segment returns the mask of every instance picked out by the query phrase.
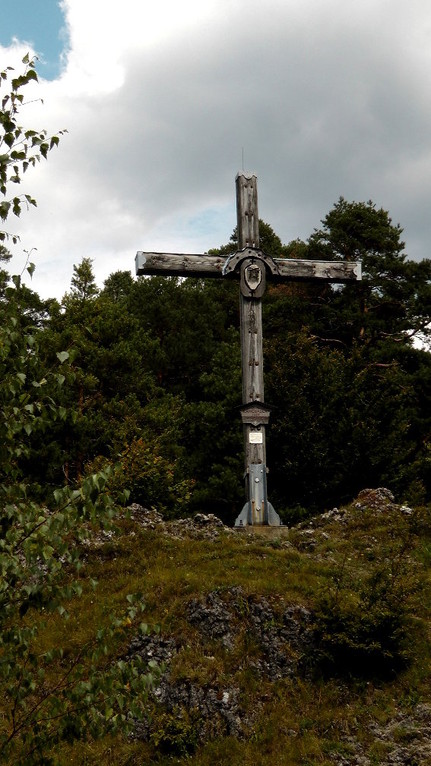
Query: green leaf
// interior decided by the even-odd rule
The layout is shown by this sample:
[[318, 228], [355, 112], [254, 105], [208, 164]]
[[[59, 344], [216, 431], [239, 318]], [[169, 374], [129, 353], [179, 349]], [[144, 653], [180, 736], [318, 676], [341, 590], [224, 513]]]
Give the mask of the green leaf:
[[60, 363], [64, 363], [68, 358], [69, 360], [69, 352], [65, 351], [61, 351], [63, 352], [57, 352], [56, 355], [60, 362]]
[[35, 270], [35, 265], [34, 263], [30, 263], [27, 267], [27, 271], [32, 278], [32, 276]]
[[6, 220], [10, 211], [11, 203], [7, 201], [3, 201], [0, 205], [0, 217], [2, 220]]

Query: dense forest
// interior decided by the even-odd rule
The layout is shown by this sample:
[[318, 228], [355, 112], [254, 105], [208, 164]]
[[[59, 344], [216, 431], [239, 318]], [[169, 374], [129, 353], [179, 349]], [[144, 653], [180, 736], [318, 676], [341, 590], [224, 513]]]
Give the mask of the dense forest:
[[[56, 486], [77, 484], [84, 476], [108, 465], [116, 467], [111, 480], [113, 493], [128, 487], [133, 501], [175, 516], [198, 510], [216, 512], [226, 523], [233, 522], [243, 502], [243, 446], [239, 407], [241, 403], [238, 285], [210, 280], [133, 277], [128, 270], [112, 274], [100, 290], [95, 282], [90, 258], [73, 267], [71, 286], [61, 302], [43, 301], [17, 278], [11, 288], [4, 271], [1, 310], [3, 328], [12, 320], [19, 331], [2, 362], [4, 376], [19, 363], [27, 411], [41, 390], [34, 380], [42, 381], [43, 396], [56, 401], [58, 415], [28, 432], [24, 453], [16, 458], [15, 470], [28, 483], [30, 492], [46, 503]], [[400, 226], [393, 225], [387, 212], [368, 203], [350, 203], [341, 198], [308, 240], [283, 245], [270, 226], [261, 221], [262, 248], [274, 256], [363, 260], [363, 282], [344, 286], [295, 284], [269, 285], [264, 300], [264, 348], [266, 399], [273, 409], [268, 435], [269, 492], [271, 501], [286, 522], [350, 500], [363, 486], [387, 486], [401, 499], [419, 503], [431, 500], [431, 354], [414, 346], [413, 339], [426, 329], [431, 319], [431, 261], [414, 262], [407, 260]], [[225, 253], [236, 250], [235, 231], [229, 244], [210, 252]], [[26, 335], [32, 338], [31, 354], [26, 345]]]

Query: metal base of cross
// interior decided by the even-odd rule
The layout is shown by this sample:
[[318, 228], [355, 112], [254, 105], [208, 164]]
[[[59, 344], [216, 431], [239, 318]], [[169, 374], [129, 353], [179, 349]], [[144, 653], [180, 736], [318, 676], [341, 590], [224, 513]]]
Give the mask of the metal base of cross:
[[248, 480], [248, 500], [235, 522], [235, 527], [256, 526], [282, 526], [280, 518], [267, 498], [266, 473], [267, 473], [265, 464], [250, 464], [247, 472]]
[[252, 505], [249, 501], [244, 506], [241, 512], [235, 522], [235, 527], [258, 526], [283, 526], [280, 518], [270, 503], [267, 503], [267, 521], [262, 521], [256, 520], [258, 516], [264, 515], [264, 511], [260, 510], [258, 514], [253, 508]]

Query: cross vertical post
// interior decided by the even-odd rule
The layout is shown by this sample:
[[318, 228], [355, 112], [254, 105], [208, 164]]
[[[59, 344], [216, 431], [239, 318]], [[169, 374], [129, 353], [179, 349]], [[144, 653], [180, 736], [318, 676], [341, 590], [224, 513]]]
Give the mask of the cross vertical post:
[[[262, 336], [262, 305], [261, 296], [265, 289], [266, 274], [252, 258], [248, 258], [241, 263], [240, 302], [240, 320], [241, 336], [243, 405], [253, 401], [264, 401], [263, 357]], [[259, 228], [257, 194], [257, 180], [255, 175], [247, 175], [243, 173], [236, 176], [237, 212], [238, 244], [240, 251], [248, 247], [251, 253], [253, 249], [259, 250]], [[251, 286], [249, 280], [254, 280]]]
[[280, 525], [280, 519], [268, 501], [267, 492], [266, 441], [266, 428], [269, 418], [269, 409], [264, 403], [262, 306], [262, 299], [266, 286], [266, 267], [260, 258], [259, 241], [259, 225], [257, 187], [257, 179], [255, 174], [238, 173], [236, 180], [237, 221], [238, 243], [239, 251], [247, 254], [240, 264], [240, 319], [242, 374], [242, 404], [241, 413], [244, 437], [246, 503], [236, 521], [234, 526], [263, 525]]

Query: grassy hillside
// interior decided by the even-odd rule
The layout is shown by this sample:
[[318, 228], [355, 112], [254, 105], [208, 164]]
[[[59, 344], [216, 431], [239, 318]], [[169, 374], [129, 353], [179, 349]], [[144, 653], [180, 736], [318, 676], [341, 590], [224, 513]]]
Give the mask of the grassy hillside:
[[[70, 619], [50, 617], [39, 639], [38, 650], [41, 654], [55, 644], [67, 647], [64, 663], [110, 613], [120, 611], [128, 593], [140, 592], [146, 604], [146, 620], [151, 629], [147, 636], [134, 638], [116, 651], [126, 658], [137, 653], [162, 665], [162, 673], [147, 703], [148, 719], [135, 726], [134, 737], [82, 742], [55, 752], [62, 764], [187, 764], [197, 766], [216, 764], [363, 766], [378, 764], [431, 764], [430, 616], [431, 516], [428, 508], [412, 509], [397, 505], [387, 490], [364, 491], [351, 506], [330, 512], [291, 529], [256, 531], [227, 529], [211, 516], [163, 523], [157, 513], [132, 506], [129, 518], [120, 519], [117, 533], [96, 538], [85, 554], [82, 597], [69, 605]], [[99, 583], [95, 591], [89, 584], [94, 577]]]

